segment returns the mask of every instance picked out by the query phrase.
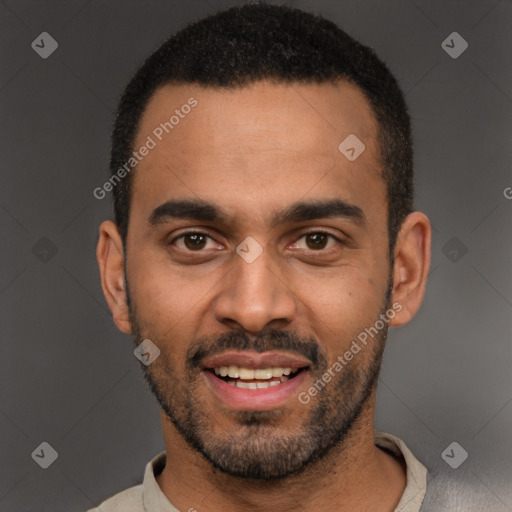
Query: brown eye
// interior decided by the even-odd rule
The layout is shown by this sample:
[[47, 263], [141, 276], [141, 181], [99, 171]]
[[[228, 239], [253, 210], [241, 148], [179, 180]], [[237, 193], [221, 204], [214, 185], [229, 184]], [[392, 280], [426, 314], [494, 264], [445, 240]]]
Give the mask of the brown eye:
[[314, 250], [320, 249], [324, 249], [330, 236], [324, 233], [310, 233], [306, 235], [305, 234], [307, 247]]
[[320, 257], [330, 255], [340, 250], [345, 245], [343, 241], [334, 235], [328, 232], [319, 230], [302, 234], [292, 245], [290, 249], [302, 251], [311, 256], [316, 256]]
[[203, 249], [206, 244], [206, 236], [202, 234], [197, 234], [188, 234], [183, 237], [184, 244], [186, 248], [192, 250]]
[[215, 247], [215, 242], [210, 236], [205, 233], [197, 232], [188, 232], [180, 235], [175, 238], [171, 241], [169, 245], [176, 245], [180, 249], [184, 251], [195, 252], [200, 252], [204, 249], [213, 248]]

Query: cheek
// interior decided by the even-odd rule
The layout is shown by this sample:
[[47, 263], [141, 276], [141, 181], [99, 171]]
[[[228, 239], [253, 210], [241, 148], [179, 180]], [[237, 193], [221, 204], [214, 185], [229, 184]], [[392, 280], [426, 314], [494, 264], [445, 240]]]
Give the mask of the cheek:
[[130, 291], [140, 324], [155, 335], [166, 336], [170, 335], [175, 327], [179, 329], [180, 337], [189, 323], [195, 323], [195, 317], [202, 312], [205, 302], [209, 300], [214, 292], [221, 276], [214, 272], [206, 273], [200, 276], [195, 275], [186, 269], [180, 269], [172, 264], [159, 254], [153, 255], [141, 251], [140, 255], [136, 255], [131, 261], [129, 272]]
[[297, 302], [303, 310], [298, 312], [299, 317], [306, 328], [313, 328], [318, 339], [330, 340], [328, 348], [335, 350], [338, 346], [343, 346], [367, 326], [373, 324], [382, 306], [385, 293], [385, 287], [384, 280], [369, 276], [358, 265], [340, 267], [309, 275], [304, 274], [290, 275], [287, 282], [294, 283], [291, 287], [297, 295]]

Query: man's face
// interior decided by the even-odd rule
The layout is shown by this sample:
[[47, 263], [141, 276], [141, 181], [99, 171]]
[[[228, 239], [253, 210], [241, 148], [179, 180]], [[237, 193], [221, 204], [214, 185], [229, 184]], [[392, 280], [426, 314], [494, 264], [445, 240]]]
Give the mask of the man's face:
[[[377, 126], [365, 96], [353, 85], [279, 85], [262, 82], [234, 90], [212, 90], [189, 85], [163, 87], [153, 96], [141, 121], [135, 149], [147, 143], [149, 135], [156, 144], [138, 165], [134, 175], [126, 255], [126, 274], [130, 292], [132, 328], [138, 342], [148, 337], [162, 353], [144, 372], [165, 413], [192, 448], [199, 451], [216, 467], [229, 474], [252, 478], [277, 478], [296, 473], [344, 439], [366, 403], [377, 378], [387, 325], [372, 339], [306, 403], [299, 400], [348, 349], [359, 334], [374, 324], [390, 305], [387, 299], [389, 280], [386, 187], [381, 175], [377, 145]], [[352, 133], [366, 146], [363, 152], [351, 162], [337, 147]], [[198, 102], [192, 109], [182, 109], [179, 121], [167, 134], [156, 129], [192, 97]]]

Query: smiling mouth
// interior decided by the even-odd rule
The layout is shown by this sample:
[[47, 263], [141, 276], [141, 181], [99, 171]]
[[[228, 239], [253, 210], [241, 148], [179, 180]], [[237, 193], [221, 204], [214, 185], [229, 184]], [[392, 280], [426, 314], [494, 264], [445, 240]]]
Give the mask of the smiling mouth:
[[283, 367], [271, 367], [251, 369], [234, 365], [224, 366], [207, 369], [219, 379], [234, 387], [251, 390], [264, 389], [277, 386], [296, 377], [303, 371], [307, 371], [308, 367], [297, 368]]

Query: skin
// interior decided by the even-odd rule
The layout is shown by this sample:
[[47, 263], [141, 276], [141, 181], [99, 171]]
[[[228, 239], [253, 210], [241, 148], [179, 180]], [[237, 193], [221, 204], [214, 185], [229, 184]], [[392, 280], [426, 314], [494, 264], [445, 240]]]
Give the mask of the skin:
[[[139, 163], [134, 178], [126, 254], [115, 223], [107, 220], [101, 225], [97, 253], [103, 291], [119, 330], [156, 341], [162, 354], [149, 368], [169, 397], [172, 382], [178, 415], [180, 409], [187, 350], [195, 341], [240, 331], [256, 336], [269, 329], [291, 332], [317, 343], [330, 367], [364, 328], [373, 325], [381, 312], [390, 274], [392, 278], [391, 302], [402, 306], [388, 325], [403, 326], [417, 313], [423, 298], [430, 261], [430, 223], [424, 214], [415, 211], [403, 221], [394, 250], [394, 265], [391, 269], [388, 252], [386, 185], [381, 176], [376, 120], [361, 90], [343, 81], [334, 84], [289, 85], [260, 82], [235, 90], [214, 90], [191, 85], [161, 87], [152, 98], [142, 118], [135, 146], [141, 146], [154, 129], [192, 96], [199, 104]], [[162, 424], [168, 463], [156, 480], [167, 497], [179, 510], [285, 511], [298, 508], [329, 512], [335, 506], [350, 511], [394, 511], [407, 484], [402, 463], [374, 445], [373, 435], [376, 386], [344, 439], [317, 462], [286, 478], [272, 481], [238, 478], [219, 470], [189, 445], [163, 411]], [[271, 225], [271, 214], [297, 201], [334, 199], [360, 207], [366, 221], [335, 217]], [[240, 413], [229, 409], [212, 395], [198, 376], [194, 389], [197, 410], [209, 419], [208, 433], [226, 443], [243, 428]], [[223, 223], [190, 219], [168, 219], [153, 226], [147, 221], [154, 209], [169, 199], [201, 199], [215, 204], [229, 215]], [[304, 405], [294, 398], [280, 408], [267, 435], [301, 434], [319, 397]], [[337, 150], [341, 141], [353, 132], [367, 147], [352, 163]], [[211, 236], [200, 254], [174, 238], [191, 228]], [[249, 265], [234, 250], [249, 235], [261, 245], [263, 253]], [[328, 239], [322, 249], [314, 248], [303, 235], [321, 228], [341, 240]], [[375, 357], [374, 349], [362, 350], [350, 363], [351, 371], [364, 371]], [[124, 261], [133, 309], [130, 316], [123, 268]], [[307, 390], [316, 378], [309, 374], [298, 392]], [[329, 384], [321, 393], [332, 399], [336, 384]]]

